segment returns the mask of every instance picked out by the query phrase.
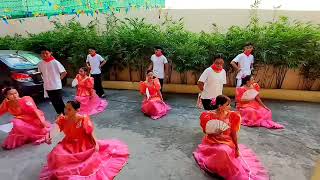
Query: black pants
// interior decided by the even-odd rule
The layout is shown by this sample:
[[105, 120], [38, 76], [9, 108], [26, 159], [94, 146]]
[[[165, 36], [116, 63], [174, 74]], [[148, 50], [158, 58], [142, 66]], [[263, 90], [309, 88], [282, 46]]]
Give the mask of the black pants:
[[160, 90], [162, 93], [163, 89], [163, 85], [164, 79], [159, 79], [159, 80], [161, 86], [161, 90]]
[[203, 107], [205, 110], [213, 110], [213, 107], [211, 103], [213, 101], [210, 99], [201, 99]]
[[59, 114], [64, 113], [65, 104], [64, 103], [62, 97], [62, 90], [60, 89], [56, 90], [47, 90], [47, 93], [51, 102], [54, 107], [54, 108], [58, 115]]
[[101, 97], [103, 94], [104, 96], [104, 91], [102, 85], [102, 83], [101, 74], [91, 74], [91, 77], [95, 78], [94, 79], [94, 88], [98, 96]]

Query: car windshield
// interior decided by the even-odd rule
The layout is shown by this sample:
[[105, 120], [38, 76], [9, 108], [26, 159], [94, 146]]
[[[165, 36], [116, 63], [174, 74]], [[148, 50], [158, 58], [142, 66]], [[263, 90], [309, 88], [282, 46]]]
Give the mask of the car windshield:
[[26, 53], [21, 55], [22, 56], [30, 62], [35, 65], [37, 65], [41, 60], [39, 55], [29, 53]]
[[12, 57], [8, 57], [4, 59], [5, 64], [6, 64], [10, 67], [16, 69], [29, 69], [37, 67], [35, 66], [36, 65], [23, 58], [21, 57], [16, 56]]

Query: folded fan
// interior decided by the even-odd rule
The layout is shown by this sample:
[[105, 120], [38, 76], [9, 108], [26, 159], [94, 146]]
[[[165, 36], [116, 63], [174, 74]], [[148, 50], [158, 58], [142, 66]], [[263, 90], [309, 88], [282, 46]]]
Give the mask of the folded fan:
[[260, 93], [254, 89], [249, 89], [251, 90], [247, 90], [243, 95], [241, 98], [243, 100], [252, 100], [256, 98], [256, 96]]
[[8, 133], [12, 130], [13, 126], [13, 123], [7, 123], [9, 124], [0, 125], [0, 131], [2, 131], [6, 133]]
[[75, 78], [72, 82], [72, 87], [76, 87], [78, 84], [78, 80]]
[[147, 87], [146, 89], [146, 93], [147, 99], [150, 99], [151, 95], [150, 97], [150, 93]]
[[221, 131], [225, 131], [231, 127], [228, 124], [221, 120], [209, 120], [211, 121], [207, 122], [206, 126], [206, 130], [205, 130], [207, 134], [212, 134], [217, 133]]

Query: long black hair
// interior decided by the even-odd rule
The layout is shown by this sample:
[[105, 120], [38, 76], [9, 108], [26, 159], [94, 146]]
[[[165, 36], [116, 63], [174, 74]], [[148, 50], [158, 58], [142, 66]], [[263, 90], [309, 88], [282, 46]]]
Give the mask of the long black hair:
[[80, 102], [79, 102], [75, 100], [71, 101], [68, 101], [67, 104], [69, 104], [76, 110], [78, 110], [80, 107]]
[[11, 84], [9, 81], [4, 81], [2, 85], [1, 86], [1, 94], [4, 96], [6, 96], [8, 92], [9, 91], [13, 89], [15, 89]]
[[9, 86], [11, 87], [7, 87], [3, 88], [1, 92], [3, 96], [7, 96], [8, 91], [15, 89], [16, 88]]
[[215, 110], [219, 108], [219, 107], [224, 105], [224, 104], [228, 102], [230, 103], [231, 101], [232, 100], [228, 97], [224, 95], [220, 95], [216, 97], [213, 101], [215, 101], [212, 105], [213, 110]]
[[87, 67], [83, 67], [79, 68], [82, 69], [88, 76], [89, 72], [89, 71]]
[[252, 76], [253, 75], [249, 75], [245, 76], [243, 79], [242, 77], [242, 82], [241, 86], [246, 85], [247, 82], [251, 80]]

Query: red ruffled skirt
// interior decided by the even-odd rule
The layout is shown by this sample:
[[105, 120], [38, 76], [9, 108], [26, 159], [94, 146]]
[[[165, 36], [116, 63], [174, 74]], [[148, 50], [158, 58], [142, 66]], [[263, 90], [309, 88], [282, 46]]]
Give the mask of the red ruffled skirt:
[[277, 123], [272, 120], [272, 113], [271, 109], [270, 111], [260, 106], [254, 108], [250, 106], [246, 107], [237, 108], [240, 113], [242, 117], [242, 125], [254, 127], [265, 127], [271, 129], [282, 129], [285, 127], [282, 125]]
[[48, 163], [43, 169], [40, 174], [40, 180], [104, 180], [111, 180], [117, 175], [127, 162], [129, 155], [129, 153], [127, 145], [117, 140], [98, 140], [99, 147], [99, 151], [97, 153], [94, 148], [78, 153], [71, 153], [63, 148], [63, 144], [58, 144], [51, 152], [48, 156]]
[[50, 129], [51, 124], [47, 123], [47, 127], [44, 128], [33, 124], [28, 123], [20, 119], [13, 119], [11, 122], [13, 123], [13, 127], [12, 129], [9, 133], [2, 146], [5, 149], [13, 149], [21, 146], [28, 143], [40, 144], [46, 141], [47, 140], [45, 139], [49, 137]]
[[155, 99], [145, 100], [144, 100], [142, 104], [142, 108], [141, 108], [143, 113], [155, 120], [156, 119], [158, 119], [166, 115], [171, 109], [171, 107], [161, 100], [157, 98], [153, 98]]
[[105, 99], [101, 99], [100, 97], [95, 94], [92, 98], [89, 96], [76, 96], [76, 98], [75, 98], [81, 105], [79, 110], [79, 114], [84, 114], [91, 115], [103, 112], [107, 107], [108, 105], [108, 103]]
[[268, 180], [269, 178], [267, 171], [265, 169], [252, 151], [243, 145], [239, 145], [240, 155], [237, 159], [235, 156], [235, 150], [229, 146], [224, 144], [207, 144], [203, 143], [198, 146], [197, 150], [193, 153], [194, 157], [201, 169], [202, 169], [213, 174], [216, 174], [228, 180]]

